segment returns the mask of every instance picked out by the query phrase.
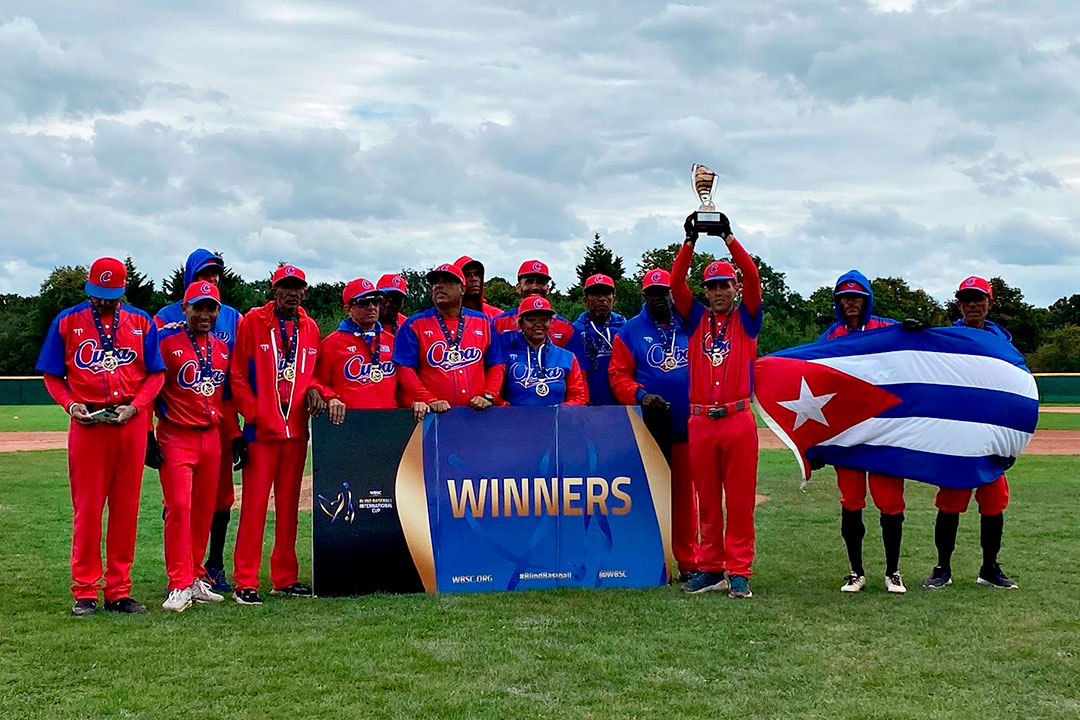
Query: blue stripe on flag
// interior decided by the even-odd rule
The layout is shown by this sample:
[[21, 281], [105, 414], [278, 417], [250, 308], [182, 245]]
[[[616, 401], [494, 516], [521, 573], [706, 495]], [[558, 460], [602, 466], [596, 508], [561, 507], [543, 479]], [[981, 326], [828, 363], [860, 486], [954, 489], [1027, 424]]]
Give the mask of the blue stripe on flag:
[[1012, 393], [986, 389], [933, 384], [912, 384], [881, 385], [884, 390], [899, 396], [903, 402], [877, 415], [883, 418], [926, 417], [995, 425], [1033, 434], [1038, 420], [1038, 401]]
[[972, 489], [992, 482], [1013, 465], [1015, 459], [996, 456], [972, 457], [963, 457], [916, 451], [892, 447], [859, 445], [850, 447], [818, 446], [810, 449], [807, 453], [809, 461], [819, 460], [837, 467], [854, 467], [881, 474], [924, 482], [941, 487], [956, 489]]

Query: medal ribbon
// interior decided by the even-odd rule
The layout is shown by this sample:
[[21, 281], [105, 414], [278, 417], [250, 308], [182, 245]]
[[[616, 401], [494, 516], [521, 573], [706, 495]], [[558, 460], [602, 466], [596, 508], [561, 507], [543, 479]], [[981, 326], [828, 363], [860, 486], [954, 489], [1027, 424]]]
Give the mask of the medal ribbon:
[[[536, 349], [537, 363], [537, 370], [538, 376], [534, 385], [546, 381], [545, 367], [542, 362], [542, 357], [544, 349], [551, 340], [546, 340], [545, 343]], [[527, 343], [527, 379], [533, 377], [532, 361], [533, 349], [531, 345]]]
[[[379, 341], [380, 332], [373, 330], [371, 332], [362, 334], [361, 339], [368, 345], [369, 351], [370, 362], [373, 367], [378, 367], [381, 363], [381, 345]], [[366, 337], [370, 335], [371, 337], [370, 342]]]
[[733, 308], [726, 316], [723, 324], [720, 329], [719, 335], [717, 335], [716, 324], [716, 313], [710, 309], [710, 328], [712, 336], [712, 346], [710, 355], [714, 355], [718, 352], [716, 349], [726, 335], [727, 329], [735, 309]]
[[109, 355], [114, 349], [114, 340], [118, 327], [120, 316], [120, 307], [118, 303], [115, 309], [113, 319], [111, 334], [106, 334], [99, 314], [96, 307], [91, 304], [90, 308], [95, 325], [100, 341], [103, 352]]
[[213, 371], [212, 364], [213, 360], [211, 344], [209, 334], [207, 334], [206, 351], [206, 358], [204, 359], [196, 337], [186, 322], [185, 324], [185, 330], [191, 342], [198, 361], [200, 372], [200, 380], [212, 380]]
[[464, 331], [465, 317], [463, 313], [459, 315], [457, 333], [456, 338], [451, 334], [441, 314], [437, 310], [436, 317], [444, 337], [448, 345], [448, 349], [458, 349]]
[[291, 340], [287, 332], [285, 320], [280, 311], [274, 310], [277, 316], [282, 344], [282, 351], [284, 355], [285, 363], [286, 367], [294, 365], [298, 343], [299, 317], [297, 316], [295, 320]]

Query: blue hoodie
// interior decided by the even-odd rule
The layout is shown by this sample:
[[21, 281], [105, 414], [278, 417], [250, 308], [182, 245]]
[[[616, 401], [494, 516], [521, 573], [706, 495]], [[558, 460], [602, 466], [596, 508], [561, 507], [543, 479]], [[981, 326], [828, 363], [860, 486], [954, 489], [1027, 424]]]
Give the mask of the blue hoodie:
[[839, 302], [838, 294], [842, 285], [853, 282], [859, 286], [867, 295], [867, 302], [862, 314], [860, 326], [856, 331], [869, 330], [896, 324], [896, 320], [873, 316], [874, 296], [872, 286], [868, 280], [860, 271], [852, 269], [839, 277], [834, 287], [834, 310], [837, 321], [821, 335], [817, 340], [829, 340], [846, 335], [852, 332], [848, 327]]
[[[985, 325], [983, 329], [1012, 343], [1012, 336], [1010, 332], [1003, 327], [989, 320], [985, 320]], [[965, 327], [967, 326], [962, 317], [953, 323], [954, 326], [961, 327]]]
[[[227, 345], [231, 354], [236, 337], [240, 314], [237, 310], [230, 306], [222, 304], [218, 317], [212, 332]], [[185, 265], [184, 278], [184, 289], [193, 282], [198, 271], [211, 264], [223, 265], [221, 258], [208, 250], [200, 248], [192, 252], [188, 257]], [[163, 327], [169, 324], [182, 322], [186, 319], [182, 310], [182, 300], [162, 308], [155, 317], [159, 327]]]

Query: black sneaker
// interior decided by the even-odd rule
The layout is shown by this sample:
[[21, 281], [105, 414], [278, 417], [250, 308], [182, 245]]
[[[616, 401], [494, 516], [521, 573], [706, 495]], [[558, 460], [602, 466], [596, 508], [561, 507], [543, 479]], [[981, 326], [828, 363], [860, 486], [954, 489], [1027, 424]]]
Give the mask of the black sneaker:
[[951, 569], [936, 565], [933, 569], [931, 575], [923, 581], [923, 587], [930, 589], [942, 589], [946, 586], [952, 584], [951, 573]]
[[709, 591], [722, 591], [727, 589], [728, 585], [727, 581], [723, 572], [716, 572], [698, 571], [692, 575], [688, 581], [683, 585], [683, 591], [689, 594], [697, 594]]
[[71, 615], [75, 617], [83, 617], [95, 614], [97, 610], [97, 601], [94, 599], [81, 599], [76, 601], [71, 610]]
[[989, 566], [982, 566], [976, 581], [978, 584], [1000, 589], [1019, 589], [1018, 584], [1005, 575], [997, 562]]
[[257, 591], [249, 588], [250, 589], [241, 589], [233, 591], [233, 598], [236, 603], [243, 605], [262, 605], [262, 600]]
[[313, 592], [311, 587], [301, 582], [296, 582], [286, 587], [273, 589], [271, 595], [283, 595], [289, 597], [313, 597]]
[[689, 581], [692, 576], [697, 572], [695, 571], [681, 571], [678, 576], [677, 581], [680, 584], [684, 584]]
[[104, 610], [108, 612], [113, 612], [125, 614], [139, 614], [147, 612], [145, 606], [130, 597], [125, 597], [114, 601], [106, 601], [104, 604]]
[[227, 593], [232, 591], [233, 587], [228, 581], [224, 569], [206, 567], [206, 579], [212, 590], [217, 593]]

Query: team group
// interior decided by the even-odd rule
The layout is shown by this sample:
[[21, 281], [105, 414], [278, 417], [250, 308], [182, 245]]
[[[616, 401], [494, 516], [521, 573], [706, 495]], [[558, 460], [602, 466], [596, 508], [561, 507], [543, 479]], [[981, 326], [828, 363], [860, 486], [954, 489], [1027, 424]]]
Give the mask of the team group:
[[[300, 580], [295, 544], [301, 483], [307, 453], [309, 418], [324, 413], [340, 424], [347, 410], [410, 407], [416, 419], [460, 406], [482, 412], [494, 405], [631, 404], [670, 410], [673, 550], [685, 592], [727, 591], [732, 598], [751, 598], [758, 437], [749, 399], [762, 315], [762, 282], [753, 260], [727, 227], [709, 232], [722, 238], [735, 264], [717, 260], [704, 269], [705, 304], [695, 300], [686, 280], [699, 234], [690, 216], [683, 245], [670, 270], [652, 268], [642, 277], [642, 312], [629, 320], [613, 312], [615, 285], [610, 277], [594, 274], [583, 283], [585, 311], [573, 322], [556, 315], [546, 297], [552, 284], [548, 267], [537, 259], [523, 262], [516, 277], [520, 306], [503, 312], [484, 301], [484, 264], [467, 256], [428, 272], [433, 307], [405, 318], [400, 312], [409, 289], [400, 275], [350, 281], [342, 294], [344, 320], [325, 338], [303, 308], [307, 282], [301, 268], [280, 266], [271, 277], [272, 300], [241, 315], [219, 296], [224, 259], [208, 250], [196, 250], [186, 259], [184, 300], [163, 308], [155, 318], [122, 302], [126, 284], [125, 264], [113, 258], [97, 259], [89, 271], [84, 302], [62, 311], [52, 322], [38, 361], [49, 395], [71, 415], [68, 458], [73, 517], [71, 561], [73, 616], [94, 615], [102, 589], [105, 611], [140, 613], [146, 608], [130, 596], [143, 463], [159, 470], [164, 502], [164, 555], [169, 588], [162, 609], [180, 613], [195, 603], [223, 601], [226, 592], [240, 605], [260, 605], [259, 576], [269, 499], [273, 490], [276, 518], [270, 568], [272, 594], [309, 597], [313, 590]], [[880, 515], [888, 593], [906, 593], [898, 568], [904, 514], [903, 479], [837, 467], [842, 533], [851, 568], [840, 590], [852, 594], [867, 586], [862, 554], [867, 487]], [[1004, 476], [975, 492], [981, 518], [982, 567], [976, 582], [998, 588], [1016, 588], [997, 563], [1009, 490]], [[837, 280], [834, 293], [837, 321], [821, 338], [826, 340], [896, 322], [874, 316], [872, 285], [853, 270]], [[934, 537], [939, 559], [924, 586], [939, 589], [949, 584], [958, 522], [973, 491], [941, 489]], [[1009, 336], [986, 316], [993, 302], [990, 283], [976, 276], [963, 281], [956, 295], [962, 324]], [[230, 585], [223, 554], [233, 503], [233, 470], [242, 470], [242, 497]], [[100, 552], [104, 504], [109, 503], [104, 569]]]

